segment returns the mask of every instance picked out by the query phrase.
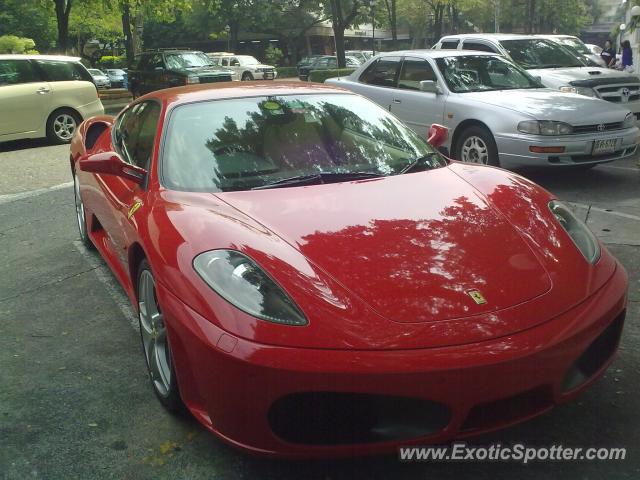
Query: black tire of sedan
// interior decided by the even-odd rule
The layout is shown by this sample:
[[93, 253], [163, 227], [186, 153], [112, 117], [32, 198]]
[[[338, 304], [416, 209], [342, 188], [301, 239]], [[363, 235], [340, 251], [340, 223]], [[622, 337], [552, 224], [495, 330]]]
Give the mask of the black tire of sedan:
[[46, 136], [51, 143], [58, 144], [62, 144], [69, 143], [82, 120], [78, 113], [70, 109], [62, 108], [54, 111], [48, 118], [46, 126]]
[[86, 214], [83, 202], [80, 193], [80, 187], [79, 180], [76, 173], [73, 173], [74, 193], [74, 200], [76, 212], [77, 224], [81, 242], [86, 248], [91, 250], [95, 249], [93, 244], [88, 235], [88, 228], [86, 220]]
[[254, 79], [251, 73], [249, 72], [244, 72], [242, 75], [242, 81], [249, 81]]
[[490, 131], [486, 128], [478, 125], [474, 125], [464, 129], [457, 141], [455, 148], [455, 158], [463, 162], [499, 166], [499, 160], [497, 148], [494, 138]]
[[155, 280], [149, 264], [145, 258], [141, 263], [138, 269], [137, 281], [138, 315], [141, 340], [149, 377], [155, 394], [163, 406], [172, 413], [182, 413], [185, 408], [180, 396], [169, 340], [163, 314], [156, 296]]

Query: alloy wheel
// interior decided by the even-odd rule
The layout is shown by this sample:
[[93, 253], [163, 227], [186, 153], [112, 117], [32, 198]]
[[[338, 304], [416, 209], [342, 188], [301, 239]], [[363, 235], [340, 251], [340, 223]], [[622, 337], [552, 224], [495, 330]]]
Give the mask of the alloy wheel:
[[77, 123], [74, 117], [68, 113], [61, 113], [54, 118], [53, 125], [53, 131], [57, 138], [58, 138], [62, 141], [66, 142], [70, 140], [75, 132], [77, 125]]
[[461, 160], [464, 162], [488, 165], [489, 157], [489, 151], [487, 146], [483, 139], [477, 136], [468, 136], [462, 145], [461, 154]]

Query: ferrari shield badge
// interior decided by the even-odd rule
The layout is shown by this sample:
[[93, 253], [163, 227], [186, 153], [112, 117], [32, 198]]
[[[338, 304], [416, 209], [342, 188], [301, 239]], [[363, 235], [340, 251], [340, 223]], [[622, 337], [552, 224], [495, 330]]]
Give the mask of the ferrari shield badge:
[[487, 303], [487, 301], [479, 290], [473, 289], [475, 290], [471, 290], [467, 291], [467, 293], [475, 302], [475, 303], [479, 305]]
[[132, 219], [131, 218], [138, 209], [142, 206], [142, 202], [140, 201], [136, 201], [130, 208], [128, 212], [128, 219]]

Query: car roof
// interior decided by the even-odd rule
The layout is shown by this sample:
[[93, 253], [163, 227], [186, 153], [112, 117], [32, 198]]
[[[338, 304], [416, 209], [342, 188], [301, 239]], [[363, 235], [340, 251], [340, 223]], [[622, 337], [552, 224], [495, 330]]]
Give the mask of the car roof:
[[80, 57], [76, 57], [61, 55], [51, 55], [29, 54], [0, 54], [0, 60], [17, 59], [29, 59], [27, 60], [35, 59], [48, 60], [65, 61], [78, 62], [82, 59]]
[[434, 58], [438, 58], [471, 55], [481, 55], [494, 56], [498, 55], [497, 53], [472, 50], [454, 50], [444, 49], [440, 50], [422, 49], [415, 49], [413, 50], [405, 50], [389, 52], [385, 52], [378, 54], [375, 58], [389, 56], [400, 56], [413, 55]]
[[247, 82], [219, 82], [221, 83], [199, 84], [171, 88], [152, 92], [140, 98], [141, 100], [148, 99], [157, 99], [170, 106], [201, 101], [266, 96], [300, 94], [311, 94], [316, 93], [323, 94], [330, 93], [353, 94], [347, 90], [324, 84], [304, 84], [300, 82], [271, 82], [267, 83]]
[[479, 33], [475, 34], [463, 34], [447, 35], [442, 37], [439, 42], [450, 40], [471, 38], [495, 40], [497, 41], [502, 40], [510, 40], [525, 39], [536, 38], [536, 35], [519, 34], [505, 33]]

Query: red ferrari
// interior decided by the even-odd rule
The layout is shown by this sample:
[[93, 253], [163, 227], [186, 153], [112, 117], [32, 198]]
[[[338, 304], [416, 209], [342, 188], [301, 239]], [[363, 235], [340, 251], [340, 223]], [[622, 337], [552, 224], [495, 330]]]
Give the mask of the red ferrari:
[[[497, 429], [528, 419], [576, 396], [606, 370], [617, 349], [625, 316], [627, 281], [625, 270], [577, 217], [551, 194], [522, 177], [500, 169], [450, 161], [384, 109], [355, 94], [323, 85], [230, 83], [161, 90], [139, 98], [116, 117], [89, 118], [79, 128], [70, 147], [80, 237], [89, 248], [94, 245], [116, 275], [138, 312], [143, 349], [154, 393], [171, 412], [185, 407], [208, 429], [231, 444], [259, 454], [302, 458], [392, 452], [400, 445], [439, 443]], [[443, 130], [435, 127], [432, 142], [437, 145]]]

